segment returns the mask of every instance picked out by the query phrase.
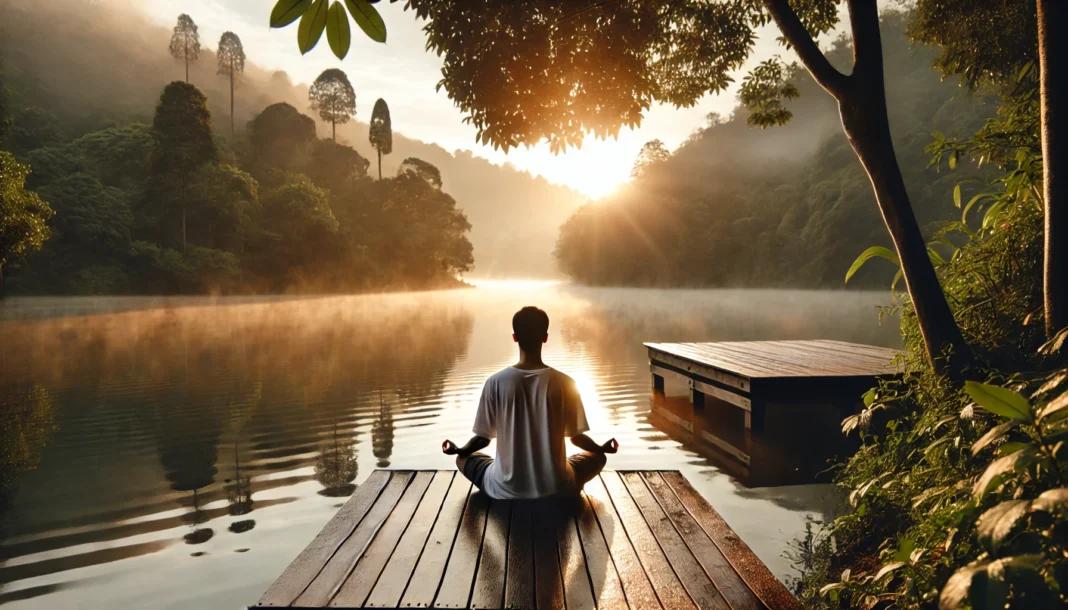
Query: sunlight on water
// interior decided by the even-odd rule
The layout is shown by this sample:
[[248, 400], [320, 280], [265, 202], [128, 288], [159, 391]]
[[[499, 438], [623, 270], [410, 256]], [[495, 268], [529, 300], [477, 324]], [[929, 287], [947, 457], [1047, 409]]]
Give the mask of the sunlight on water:
[[827, 338], [894, 346], [896, 329], [877, 325], [877, 309], [885, 295], [848, 292], [638, 290], [581, 288], [552, 282], [483, 281], [474, 289], [422, 293], [306, 298], [28, 299], [0, 302], [0, 399], [40, 430], [55, 429], [37, 444], [18, 437], [41, 458], [38, 469], [23, 474], [2, 518], [5, 536], [0, 546], [0, 602], [16, 607], [142, 608], [241, 607], [254, 602], [374, 468], [450, 468], [452, 461], [438, 450], [441, 439], [466, 440], [482, 383], [488, 375], [515, 361], [509, 321], [516, 308], [533, 303], [547, 309], [552, 321], [545, 359], [578, 380], [595, 439], [618, 438], [621, 448], [608, 467], [680, 469], [781, 579], [792, 573], [782, 553], [803, 532], [806, 516], [821, 516], [835, 505], [827, 485], [748, 489], [654, 427], [649, 421], [650, 381], [643, 341]]

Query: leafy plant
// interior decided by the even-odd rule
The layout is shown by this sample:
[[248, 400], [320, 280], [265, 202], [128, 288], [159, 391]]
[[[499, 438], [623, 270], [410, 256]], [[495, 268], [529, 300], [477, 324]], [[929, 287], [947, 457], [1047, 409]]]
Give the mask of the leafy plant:
[[349, 22], [350, 15], [357, 25], [370, 39], [380, 43], [386, 43], [386, 28], [384, 22], [372, 3], [367, 0], [344, 0], [344, 7], [341, 0], [278, 0], [270, 14], [270, 28], [284, 28], [300, 18], [298, 29], [298, 45], [302, 54], [306, 54], [316, 46], [325, 30], [331, 50], [340, 59], [344, 59], [350, 49], [351, 37]]

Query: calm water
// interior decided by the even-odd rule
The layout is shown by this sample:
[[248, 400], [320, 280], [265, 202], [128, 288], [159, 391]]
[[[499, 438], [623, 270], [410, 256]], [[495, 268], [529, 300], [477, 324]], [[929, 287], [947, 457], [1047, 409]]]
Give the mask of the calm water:
[[[24, 474], [2, 520], [6, 537], [0, 548], [0, 602], [15, 608], [240, 608], [253, 603], [374, 468], [449, 468], [453, 463], [438, 450], [441, 439], [467, 440], [478, 392], [485, 377], [514, 360], [509, 317], [520, 305], [537, 304], [548, 310], [552, 320], [546, 360], [578, 379], [595, 438], [617, 437], [622, 447], [608, 467], [680, 469], [781, 579], [792, 574], [783, 551], [803, 532], [806, 516], [825, 517], [837, 504], [828, 485], [746, 489], [701, 456], [680, 446], [648, 423], [650, 380], [642, 341], [830, 338], [893, 346], [897, 341], [896, 327], [877, 324], [885, 294], [781, 291], [686, 291], [577, 288], [563, 285], [500, 282], [469, 290], [426, 293], [289, 299], [31, 299], [0, 302], [0, 402], [54, 431], [40, 453], [39, 468]], [[33, 447], [25, 428], [3, 430], [2, 447]]]

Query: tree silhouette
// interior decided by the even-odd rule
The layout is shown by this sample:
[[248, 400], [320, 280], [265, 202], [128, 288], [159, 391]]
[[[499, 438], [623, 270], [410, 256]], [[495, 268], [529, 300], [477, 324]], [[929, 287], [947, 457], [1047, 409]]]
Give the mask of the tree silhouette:
[[384, 99], [379, 98], [375, 103], [372, 114], [369, 132], [369, 140], [372, 146], [377, 151], [378, 159], [378, 170], [379, 180], [382, 179], [381, 163], [383, 155], [389, 155], [392, 151], [392, 138], [391, 119], [388, 106]]
[[411, 175], [422, 179], [435, 188], [440, 189], [443, 184], [440, 171], [437, 167], [430, 163], [415, 157], [409, 157], [404, 160], [398, 169], [398, 176]]
[[150, 178], [149, 191], [164, 208], [176, 208], [180, 210], [181, 222], [181, 248], [185, 251], [187, 242], [186, 225], [187, 192], [192, 175], [204, 164], [217, 160], [217, 152], [211, 132], [210, 117], [205, 96], [193, 86], [184, 82], [174, 81], [165, 88], [156, 109], [152, 130], [154, 146], [150, 158]]
[[306, 166], [312, 147], [317, 143], [316, 126], [312, 118], [301, 113], [288, 103], [275, 103], [267, 107], [248, 124], [248, 134], [254, 174], [262, 183], [272, 169], [286, 172], [299, 172]]
[[229, 76], [230, 94], [230, 119], [232, 136], [235, 132], [234, 113], [234, 86], [236, 75], [243, 73], [246, 56], [241, 42], [238, 36], [232, 32], [228, 31], [223, 33], [220, 39], [218, 49], [218, 73]]
[[632, 168], [630, 175], [631, 179], [636, 179], [642, 176], [651, 167], [668, 160], [672, 154], [666, 148], [661, 140], [655, 139], [644, 144]]
[[315, 478], [324, 488], [318, 493], [328, 497], [339, 497], [351, 495], [356, 487], [353, 483], [357, 475], [358, 466], [355, 453], [355, 443], [351, 437], [344, 437], [336, 422], [331, 439], [323, 443], [315, 467]]
[[379, 406], [379, 414], [372, 428], [372, 444], [373, 454], [377, 459], [377, 467], [384, 468], [389, 467], [389, 460], [393, 451], [395, 431], [391, 404], [384, 401], [381, 390], [378, 391]]
[[336, 68], [323, 71], [309, 89], [309, 98], [312, 109], [318, 112], [321, 119], [332, 124], [332, 139], [336, 142], [336, 125], [346, 123], [356, 115], [356, 99], [354, 90], [345, 73], [341, 70]]
[[17, 162], [14, 156], [7, 152], [0, 150], [0, 295], [3, 287], [3, 266], [11, 259], [31, 251], [39, 250], [51, 233], [46, 221], [53, 215], [52, 208], [35, 193], [25, 188], [25, 181], [30, 172], [29, 166]]
[[200, 45], [198, 28], [189, 15], [183, 13], [179, 15], [177, 23], [174, 27], [169, 49], [172, 56], [177, 59], [184, 61], [185, 67], [185, 81], [189, 82], [189, 62], [199, 59]]

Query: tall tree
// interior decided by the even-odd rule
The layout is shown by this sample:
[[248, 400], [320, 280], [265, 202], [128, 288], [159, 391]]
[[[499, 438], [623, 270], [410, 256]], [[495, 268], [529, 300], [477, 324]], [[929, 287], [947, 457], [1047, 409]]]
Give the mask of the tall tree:
[[636, 179], [642, 176], [651, 167], [666, 161], [670, 158], [671, 154], [660, 139], [655, 139], [646, 143], [642, 148], [632, 168], [630, 175], [632, 179]]
[[199, 59], [200, 45], [198, 28], [189, 15], [183, 13], [179, 15], [177, 23], [174, 27], [169, 49], [172, 56], [177, 59], [184, 61], [185, 67], [185, 81], [189, 82], [189, 62]]
[[17, 162], [14, 156], [5, 151], [0, 151], [0, 294], [2, 294], [4, 265], [16, 257], [39, 249], [51, 234], [47, 222], [54, 212], [35, 192], [25, 189], [25, 182], [30, 170], [28, 165]]
[[188, 190], [192, 175], [204, 164], [217, 160], [217, 152], [211, 132], [210, 115], [206, 105], [206, 97], [195, 87], [185, 82], [175, 81], [166, 86], [162, 93], [156, 109], [152, 127], [153, 149], [150, 158], [150, 182], [147, 195], [153, 202], [167, 208], [176, 208], [180, 211], [181, 223], [181, 248], [185, 253], [187, 242], [186, 222]]
[[1045, 206], [1045, 257], [1044, 280], [1046, 327], [1049, 337], [1068, 327], [1068, 38], [1068, 3], [1063, 0], [1037, 0], [1038, 48], [1040, 63], [1041, 119]]
[[376, 149], [378, 158], [378, 172], [379, 180], [383, 179], [381, 167], [382, 156], [392, 154], [392, 138], [391, 119], [388, 106], [384, 99], [380, 98], [376, 102], [373, 109], [369, 132], [369, 140], [372, 147]]
[[223, 33], [220, 39], [218, 49], [218, 74], [228, 75], [230, 90], [230, 119], [232, 136], [235, 132], [234, 111], [234, 91], [235, 79], [237, 75], [243, 73], [246, 56], [241, 41], [237, 35], [232, 32], [228, 31]]
[[313, 110], [317, 111], [321, 119], [332, 124], [332, 138], [336, 143], [336, 125], [346, 123], [356, 115], [356, 97], [352, 86], [346, 74], [342, 70], [334, 68], [323, 71], [309, 89], [309, 98]]

